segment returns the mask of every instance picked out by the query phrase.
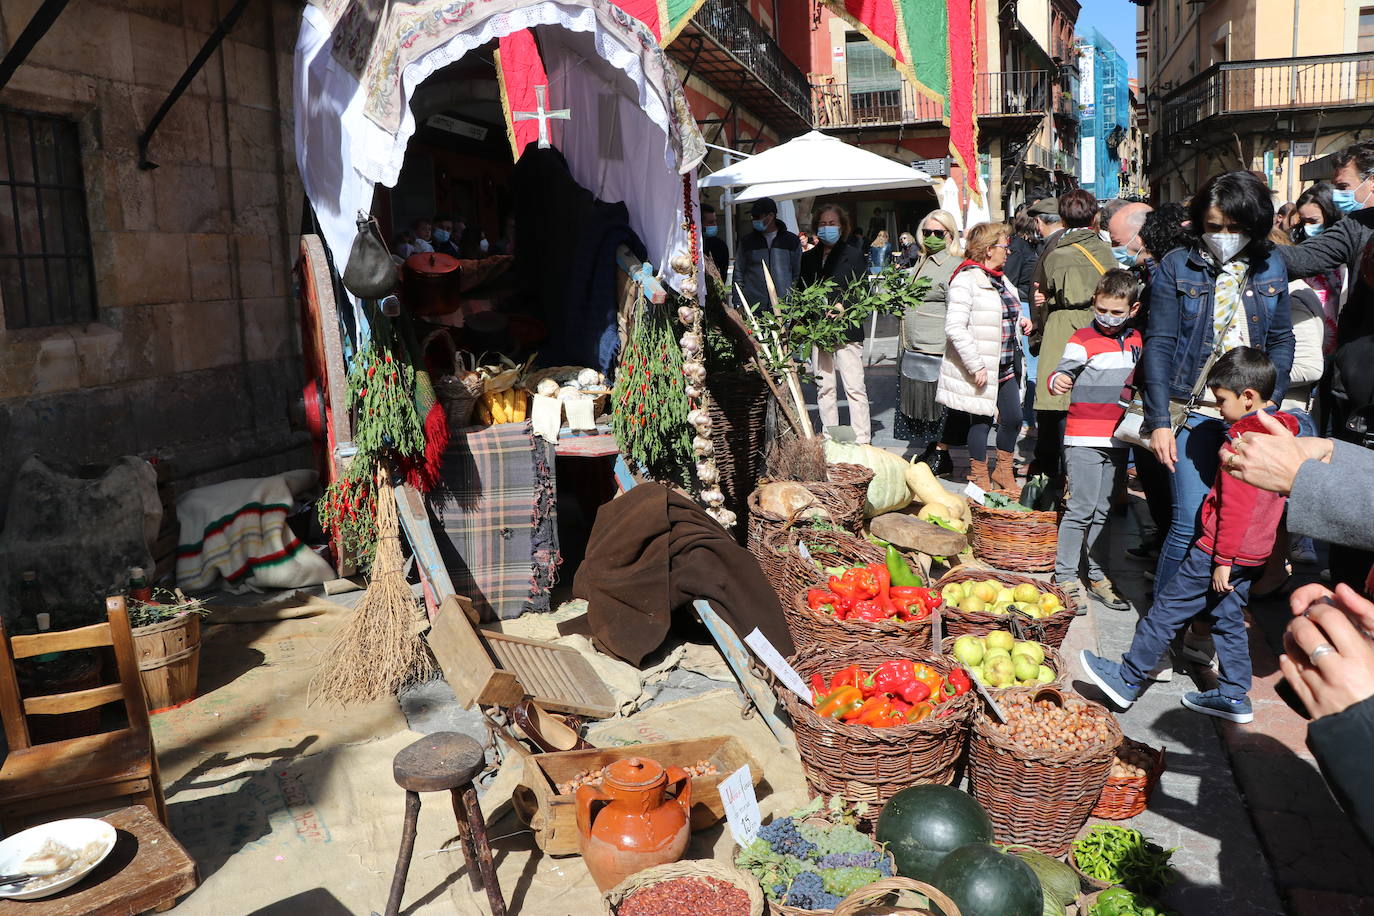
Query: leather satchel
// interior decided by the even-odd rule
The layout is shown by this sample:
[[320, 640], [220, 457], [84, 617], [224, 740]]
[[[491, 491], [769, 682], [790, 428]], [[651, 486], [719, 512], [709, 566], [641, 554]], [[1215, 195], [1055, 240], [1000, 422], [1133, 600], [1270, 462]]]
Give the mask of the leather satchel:
[[373, 300], [384, 298], [395, 290], [397, 283], [396, 265], [381, 235], [377, 220], [365, 212], [359, 211], [357, 219], [358, 232], [354, 239], [342, 281], [347, 290], [362, 299]]

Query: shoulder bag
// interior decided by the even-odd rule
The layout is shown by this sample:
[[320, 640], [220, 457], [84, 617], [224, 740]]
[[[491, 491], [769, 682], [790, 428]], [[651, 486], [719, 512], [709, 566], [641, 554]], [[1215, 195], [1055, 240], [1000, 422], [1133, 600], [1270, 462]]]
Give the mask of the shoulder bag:
[[[1213, 365], [1222, 354], [1221, 349], [1225, 338], [1238, 314], [1244, 311], [1244, 304], [1238, 304], [1222, 333], [1215, 340], [1212, 350], [1202, 368], [1186, 402], [1178, 403], [1171, 398], [1169, 404], [1169, 421], [1171, 433], [1176, 436], [1178, 431], [1202, 399], [1202, 394], [1206, 389], [1206, 380]], [[1125, 411], [1114, 432], [1114, 438], [1128, 444], [1150, 448], [1149, 434], [1143, 432], [1145, 417], [1142, 392], [1139, 385], [1133, 387], [1132, 397], [1125, 404]]]
[[375, 300], [390, 295], [397, 285], [396, 264], [382, 238], [376, 219], [360, 210], [357, 219], [357, 234], [354, 239], [347, 264], [342, 277], [342, 281], [347, 290], [362, 299]]

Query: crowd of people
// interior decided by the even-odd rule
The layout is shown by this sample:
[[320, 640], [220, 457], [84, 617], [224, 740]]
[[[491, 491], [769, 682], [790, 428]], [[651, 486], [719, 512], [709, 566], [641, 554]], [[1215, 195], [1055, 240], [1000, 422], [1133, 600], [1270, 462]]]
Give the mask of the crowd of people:
[[[1173, 658], [1218, 667], [1218, 687], [1183, 695], [1186, 708], [1234, 722], [1252, 721], [1246, 605], [1285, 586], [1293, 562], [1315, 563], [1323, 543], [1331, 581], [1294, 590], [1282, 671], [1313, 719], [1308, 740], [1345, 808], [1374, 843], [1374, 789], [1362, 775], [1374, 745], [1374, 528], [1374, 240], [1374, 141], [1362, 141], [1335, 155], [1332, 177], [1278, 208], [1262, 175], [1244, 170], [1215, 175], [1186, 200], [1152, 206], [1122, 199], [1100, 203], [1083, 189], [1028, 202], [1005, 222], [975, 224], [961, 234], [953, 214], [936, 209], [893, 247], [884, 231], [854, 236], [845, 207], [824, 203], [816, 211], [814, 248], [778, 222], [773, 200], [759, 200], [734, 269], [745, 296], [763, 303], [762, 265], [766, 263], [778, 288], [880, 272], [889, 260], [931, 284], [901, 319], [897, 407], [916, 450], [941, 477], [953, 475], [952, 446], [968, 450], [970, 483], [1014, 492], [1018, 473], [1043, 474], [1066, 493], [1054, 578], [1084, 611], [1092, 600], [1112, 610], [1130, 609], [1092, 549], [1130, 473], [1146, 499], [1146, 535], [1127, 553], [1153, 563], [1151, 602], [1123, 659], [1083, 655], [1084, 670], [1114, 704], [1128, 708], [1149, 681], [1171, 678]], [[822, 425], [838, 426], [837, 381], [843, 384], [857, 441], [868, 442], [871, 432], [860, 327], [840, 351], [813, 355]], [[1019, 469], [1015, 448], [1022, 434], [1035, 437], [1033, 460]]]

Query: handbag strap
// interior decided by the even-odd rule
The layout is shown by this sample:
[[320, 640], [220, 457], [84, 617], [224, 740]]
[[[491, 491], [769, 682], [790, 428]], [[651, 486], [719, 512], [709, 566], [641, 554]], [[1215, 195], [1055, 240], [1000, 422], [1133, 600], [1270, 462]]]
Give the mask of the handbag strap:
[[1072, 243], [1070, 247], [1075, 248], [1085, 256], [1096, 269], [1100, 275], [1106, 274], [1106, 268], [1089, 252], [1087, 248], [1080, 243]]
[[1212, 367], [1222, 354], [1222, 349], [1226, 337], [1234, 323], [1237, 315], [1243, 311], [1244, 307], [1242, 302], [1236, 306], [1221, 333], [1214, 341], [1212, 349], [1202, 368], [1190, 394], [1187, 404], [1190, 411], [1200, 402], [1203, 392], [1206, 388], [1206, 380]]

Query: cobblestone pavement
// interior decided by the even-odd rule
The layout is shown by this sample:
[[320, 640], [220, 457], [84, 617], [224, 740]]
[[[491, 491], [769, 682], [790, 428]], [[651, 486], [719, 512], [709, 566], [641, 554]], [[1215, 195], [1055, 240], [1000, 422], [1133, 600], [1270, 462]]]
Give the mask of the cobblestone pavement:
[[[1182, 879], [1166, 898], [1185, 915], [1290, 913], [1299, 916], [1374, 916], [1374, 856], [1333, 801], [1305, 744], [1306, 720], [1288, 703], [1277, 665], [1282, 629], [1288, 616], [1285, 597], [1255, 601], [1251, 639], [1255, 676], [1255, 722], [1241, 727], [1202, 716], [1180, 706], [1182, 693], [1213, 686], [1207, 671], [1178, 671], [1171, 682], [1153, 684], [1120, 720], [1129, 736], [1167, 750], [1167, 769], [1147, 811], [1131, 823], [1166, 846], [1177, 847], [1174, 859]], [[868, 388], [874, 422], [874, 443], [910, 458], [913, 448], [895, 437], [896, 340], [895, 324], [884, 318], [869, 353]], [[1115, 658], [1127, 649], [1138, 616], [1134, 611], [1114, 612], [1095, 604], [1089, 615], [1075, 623], [1064, 646], [1076, 673], [1070, 684], [1090, 697], [1098, 695], [1093, 685], [1083, 679], [1077, 656], [1084, 647]], [[1148, 606], [1147, 565], [1129, 558], [1123, 551], [1138, 542], [1133, 514], [1113, 516], [1101, 559], [1121, 591], [1141, 614]], [[1314, 578], [1316, 568], [1298, 567], [1298, 577]]]

